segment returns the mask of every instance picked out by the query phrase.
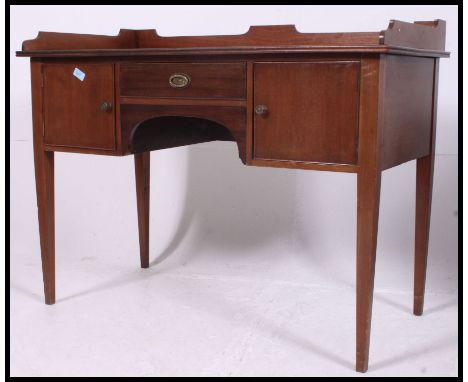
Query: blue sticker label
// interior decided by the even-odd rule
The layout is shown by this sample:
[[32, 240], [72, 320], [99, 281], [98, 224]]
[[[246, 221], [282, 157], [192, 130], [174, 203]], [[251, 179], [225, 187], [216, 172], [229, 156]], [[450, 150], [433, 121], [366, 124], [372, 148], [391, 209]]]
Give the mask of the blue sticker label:
[[80, 70], [81, 69], [75, 68], [73, 74], [73, 75], [81, 81], [84, 81], [85, 75], [85, 73]]

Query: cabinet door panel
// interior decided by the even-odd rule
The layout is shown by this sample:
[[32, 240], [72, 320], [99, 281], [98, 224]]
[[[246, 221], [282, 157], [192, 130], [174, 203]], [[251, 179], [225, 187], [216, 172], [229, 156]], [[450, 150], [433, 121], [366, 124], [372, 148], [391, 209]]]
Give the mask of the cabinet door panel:
[[255, 63], [254, 68], [254, 95], [255, 105], [265, 105], [268, 111], [254, 117], [254, 159], [263, 159], [348, 164], [357, 164], [358, 111], [359, 103], [359, 61], [317, 61], [305, 63], [294, 62], [266, 63]]
[[[44, 122], [44, 142], [51, 145], [75, 147], [115, 150], [114, 71], [113, 64], [45, 64], [43, 68]], [[74, 75], [75, 67], [84, 74], [84, 78], [80, 79]], [[108, 110], [102, 110], [101, 105], [105, 102], [110, 103]]]

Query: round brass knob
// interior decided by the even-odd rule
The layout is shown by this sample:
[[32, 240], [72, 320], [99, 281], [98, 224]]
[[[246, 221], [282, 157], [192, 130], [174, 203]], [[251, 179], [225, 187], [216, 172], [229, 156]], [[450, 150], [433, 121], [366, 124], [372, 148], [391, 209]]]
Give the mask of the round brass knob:
[[112, 109], [112, 104], [108, 102], [107, 103], [106, 101], [102, 103], [100, 107], [101, 111], [108, 112], [110, 112]]
[[268, 109], [266, 105], [259, 105], [255, 106], [255, 113], [258, 115], [264, 115], [268, 113]]

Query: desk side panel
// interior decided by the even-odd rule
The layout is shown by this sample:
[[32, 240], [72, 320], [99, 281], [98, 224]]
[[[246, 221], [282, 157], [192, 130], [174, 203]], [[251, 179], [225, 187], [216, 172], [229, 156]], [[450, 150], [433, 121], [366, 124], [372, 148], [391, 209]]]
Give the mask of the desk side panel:
[[434, 69], [434, 58], [429, 58], [389, 55], [385, 55], [380, 59], [384, 60], [384, 67], [385, 85], [381, 100], [383, 104], [381, 110], [382, 131], [381, 140], [381, 169], [387, 169], [408, 161], [426, 156], [430, 153], [432, 108]]
[[381, 32], [380, 41], [383, 45], [398, 47], [405, 47], [438, 51], [443, 52], [445, 48], [446, 22], [443, 20], [438, 19], [433, 21], [419, 21], [411, 23], [395, 20], [391, 20], [388, 29]]

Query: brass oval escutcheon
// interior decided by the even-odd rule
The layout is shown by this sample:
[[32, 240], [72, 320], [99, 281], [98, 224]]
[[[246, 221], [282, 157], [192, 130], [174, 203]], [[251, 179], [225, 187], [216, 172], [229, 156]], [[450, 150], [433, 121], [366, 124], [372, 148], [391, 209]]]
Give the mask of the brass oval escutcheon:
[[169, 83], [171, 87], [176, 88], [183, 88], [187, 87], [190, 83], [190, 78], [187, 74], [181, 73], [176, 73], [172, 75], [171, 75], [169, 79]]

